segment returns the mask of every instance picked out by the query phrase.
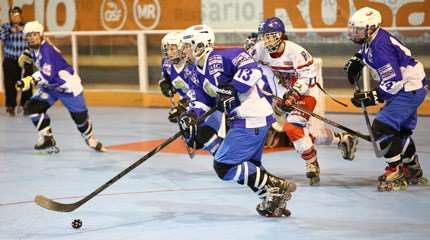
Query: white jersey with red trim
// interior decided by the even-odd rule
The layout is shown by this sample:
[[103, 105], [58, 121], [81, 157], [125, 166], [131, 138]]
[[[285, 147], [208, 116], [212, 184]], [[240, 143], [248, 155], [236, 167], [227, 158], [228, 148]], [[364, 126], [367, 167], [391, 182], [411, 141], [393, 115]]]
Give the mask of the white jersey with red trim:
[[256, 43], [253, 50], [251, 51], [255, 60], [271, 68], [276, 77], [284, 82], [284, 86], [288, 88], [292, 88], [297, 91], [302, 95], [310, 95], [309, 88], [314, 86], [316, 82], [317, 70], [313, 62], [313, 58], [305, 48], [293, 42], [284, 39], [285, 46], [284, 51], [278, 54], [271, 54], [265, 49], [263, 41], [260, 41]]

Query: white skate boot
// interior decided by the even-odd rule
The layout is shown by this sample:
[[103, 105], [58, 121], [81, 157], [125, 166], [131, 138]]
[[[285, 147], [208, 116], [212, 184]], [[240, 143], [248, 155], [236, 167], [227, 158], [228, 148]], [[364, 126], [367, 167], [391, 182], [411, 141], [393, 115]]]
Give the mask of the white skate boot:
[[91, 148], [99, 152], [106, 152], [107, 150], [100, 141], [95, 138], [92, 136], [86, 139], [85, 140], [86, 144]]
[[339, 141], [338, 145], [338, 149], [340, 149], [342, 156], [345, 160], [349, 160], [352, 161], [355, 157], [355, 153], [357, 149], [358, 139], [358, 137], [350, 134], [348, 133], [341, 133], [338, 135], [340, 140]]

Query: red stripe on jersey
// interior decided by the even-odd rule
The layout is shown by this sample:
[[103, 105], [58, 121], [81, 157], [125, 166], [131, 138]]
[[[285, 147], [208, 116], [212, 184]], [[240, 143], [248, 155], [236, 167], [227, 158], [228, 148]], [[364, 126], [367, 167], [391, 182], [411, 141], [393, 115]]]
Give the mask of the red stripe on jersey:
[[310, 59], [310, 61], [302, 65], [300, 65], [296, 68], [298, 69], [302, 69], [301, 68], [309, 66], [313, 64], [313, 59]]
[[269, 66], [274, 70], [290, 70], [295, 68], [293, 66], [289, 67], [291, 66], [284, 66], [286, 67], [282, 66]]

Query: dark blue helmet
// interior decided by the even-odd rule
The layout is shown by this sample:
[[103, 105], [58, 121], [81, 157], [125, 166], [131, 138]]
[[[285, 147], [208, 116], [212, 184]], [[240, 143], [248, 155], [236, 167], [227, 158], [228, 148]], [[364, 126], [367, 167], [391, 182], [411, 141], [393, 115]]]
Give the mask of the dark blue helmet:
[[272, 17], [265, 20], [259, 25], [259, 30], [260, 34], [273, 33], [277, 32], [284, 33], [285, 33], [285, 28], [284, 24], [281, 19], [280, 19], [276, 17]]

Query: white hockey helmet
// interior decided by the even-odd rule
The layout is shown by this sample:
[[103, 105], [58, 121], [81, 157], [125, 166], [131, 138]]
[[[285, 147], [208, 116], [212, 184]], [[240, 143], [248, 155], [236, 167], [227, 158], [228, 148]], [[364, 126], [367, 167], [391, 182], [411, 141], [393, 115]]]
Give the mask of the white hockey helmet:
[[[166, 46], [166, 55], [172, 63], [176, 64], [180, 62], [184, 57], [182, 49], [182, 32], [174, 32], [167, 34], [165, 38], [164, 39]], [[171, 48], [171, 46], [176, 46], [176, 48]]]
[[42, 24], [41, 24], [37, 21], [33, 21], [26, 23], [24, 27], [23, 32], [24, 36], [28, 34], [28, 33], [37, 32], [42, 36], [44, 31], [44, 28]]
[[195, 25], [188, 28], [184, 31], [182, 36], [182, 40], [184, 44], [191, 44], [192, 53], [193, 57], [197, 60], [202, 56], [204, 52], [213, 48], [215, 41], [215, 35], [213, 30], [209, 26], [205, 25]]
[[351, 17], [348, 22], [348, 33], [349, 37], [353, 42], [361, 44], [368, 40], [370, 36], [368, 31], [371, 27], [375, 30], [381, 26], [382, 20], [381, 14], [376, 10], [367, 6], [356, 11]]
[[168, 56], [167, 55], [167, 39], [170, 37], [168, 36], [174, 33], [170, 32], [165, 35], [163, 37], [161, 41], [161, 52], [164, 57]]

